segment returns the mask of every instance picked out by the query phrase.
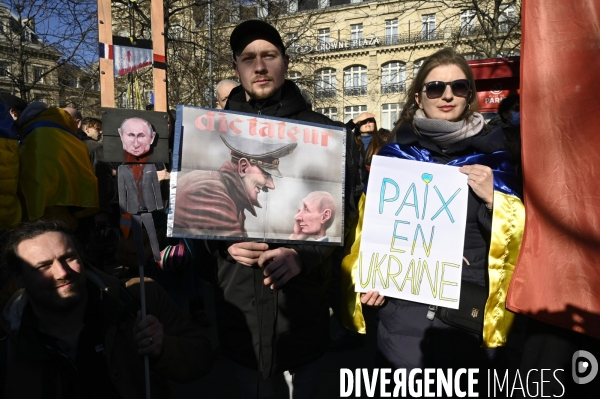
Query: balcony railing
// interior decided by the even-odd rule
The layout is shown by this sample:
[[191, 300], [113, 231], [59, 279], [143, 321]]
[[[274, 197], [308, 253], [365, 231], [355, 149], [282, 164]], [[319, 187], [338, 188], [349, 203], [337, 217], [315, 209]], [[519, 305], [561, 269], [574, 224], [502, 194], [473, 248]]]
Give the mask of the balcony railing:
[[381, 89], [381, 93], [384, 94], [401, 93], [405, 92], [406, 87], [404, 82], [400, 83], [390, 83], [382, 85]]
[[334, 88], [329, 88], [325, 89], [321, 88], [317, 88], [315, 94], [317, 98], [331, 98], [336, 97], [338, 91]]
[[385, 38], [384, 43], [385, 41], [385, 45], [395, 45], [400, 43], [399, 38], [400, 40], [400, 36], [397, 34], [394, 34], [390, 35], [386, 35]]
[[353, 86], [345, 87], [344, 90], [344, 95], [347, 96], [362, 96], [367, 94], [367, 87], [368, 86], [365, 85], [361, 86]]
[[[438, 32], [434, 29], [432, 30], [422, 30], [421, 33], [421, 40], [424, 41], [429, 41], [438, 40]], [[440, 37], [443, 38], [443, 37], [444, 36]]]
[[[326, 43], [319, 41], [315, 43], [301, 43], [290, 46], [289, 50], [290, 54], [326, 53], [330, 52], [361, 48], [371, 48], [375, 46], [390, 46], [442, 40], [448, 40], [458, 38], [485, 35], [480, 26], [465, 25], [452, 28], [448, 27], [438, 27], [434, 29], [423, 30], [421, 25], [418, 24], [407, 30], [403, 31], [404, 26], [399, 27], [402, 32], [394, 34], [389, 33], [382, 36], [376, 36], [370, 35], [360, 39], [353, 40], [351, 35], [342, 39], [334, 40], [330, 40]], [[510, 31], [510, 27], [508, 23], [499, 24], [499, 32], [506, 34]]]

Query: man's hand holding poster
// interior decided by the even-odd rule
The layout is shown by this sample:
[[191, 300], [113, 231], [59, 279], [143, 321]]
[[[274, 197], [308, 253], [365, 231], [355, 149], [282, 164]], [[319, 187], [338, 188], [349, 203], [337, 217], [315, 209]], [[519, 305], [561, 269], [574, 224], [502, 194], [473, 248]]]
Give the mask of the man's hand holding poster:
[[459, 305], [461, 275], [468, 195], [467, 179], [456, 167], [384, 157], [374, 155], [370, 173], [359, 258], [359, 268], [355, 292], [379, 291], [381, 295], [434, 305], [457, 309]]
[[313, 243], [342, 244], [343, 218], [343, 188], [345, 164], [345, 129], [328, 126], [295, 122], [270, 117], [183, 106], [178, 106], [173, 160], [174, 165], [171, 179], [171, 203], [168, 230], [170, 236], [197, 238], [249, 239], [276, 242], [306, 241]]

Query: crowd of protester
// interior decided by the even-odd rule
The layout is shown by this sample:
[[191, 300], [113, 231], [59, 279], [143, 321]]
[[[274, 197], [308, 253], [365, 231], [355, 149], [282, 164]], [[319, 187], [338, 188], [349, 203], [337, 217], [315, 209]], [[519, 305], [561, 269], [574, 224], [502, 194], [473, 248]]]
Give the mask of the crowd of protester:
[[[451, 49], [440, 50], [425, 60], [408, 91], [406, 104], [393, 130], [378, 129], [375, 115], [365, 112], [343, 125], [311, 110], [298, 86], [285, 78], [289, 60], [279, 33], [263, 21], [244, 21], [234, 29], [230, 41], [238, 83], [228, 79], [217, 86], [218, 108], [347, 128], [345, 219], [346, 248], [167, 238], [165, 211], [152, 212], [161, 258], [155, 262], [148, 236], [144, 235], [144, 255], [148, 262], [146, 292], [148, 315], [141, 318], [137, 247], [119, 208], [117, 181], [119, 164], [104, 162], [102, 121], [70, 108], [62, 109], [4, 94], [0, 98], [0, 237], [3, 248], [1, 291], [3, 335], [0, 364], [0, 383], [6, 397], [125, 398], [144, 396], [143, 354], [149, 356], [153, 397], [168, 397], [167, 379], [186, 383], [209, 373], [213, 362], [213, 349], [199, 327], [214, 323], [203, 309], [204, 283], [213, 284], [221, 354], [234, 362], [233, 372], [243, 398], [266, 398], [274, 396], [273, 377], [284, 374], [292, 398], [316, 398], [321, 358], [327, 349], [342, 350], [362, 344], [362, 335], [344, 325], [339, 314], [347, 304], [340, 303], [343, 260], [350, 254], [373, 155], [412, 150], [414, 159], [425, 161], [414, 154], [427, 154], [427, 162], [446, 163], [477, 154], [479, 162], [456, 165], [468, 177], [469, 193], [462, 281], [484, 287], [489, 284], [487, 274], [495, 203], [496, 173], [521, 174], [519, 96], [509, 96], [500, 104], [499, 118], [487, 124], [478, 112], [474, 76], [464, 58]], [[378, 309], [378, 366], [410, 369], [426, 367], [518, 369], [523, 349], [524, 321], [518, 319], [505, 348], [486, 348], [481, 334], [466, 331], [429, 316], [430, 306], [387, 297], [371, 291], [359, 295], [359, 304]], [[156, 164], [156, 172], [164, 193], [168, 193], [170, 165]], [[486, 156], [505, 150], [510, 158], [499, 170]], [[330, 339], [330, 307], [338, 321], [340, 333]], [[162, 195], [165, 210], [170, 196]], [[256, 75], [269, 78], [257, 84]]]

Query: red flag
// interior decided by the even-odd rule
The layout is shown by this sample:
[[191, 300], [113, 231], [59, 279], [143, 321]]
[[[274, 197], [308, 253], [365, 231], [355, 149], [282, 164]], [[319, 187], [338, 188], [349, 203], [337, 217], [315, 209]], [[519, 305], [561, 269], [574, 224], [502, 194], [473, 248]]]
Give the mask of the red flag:
[[507, 307], [515, 312], [522, 313], [544, 322], [600, 338], [600, 2], [596, 0], [523, 0], [521, 78], [522, 144], [526, 222], [521, 252], [508, 294]]

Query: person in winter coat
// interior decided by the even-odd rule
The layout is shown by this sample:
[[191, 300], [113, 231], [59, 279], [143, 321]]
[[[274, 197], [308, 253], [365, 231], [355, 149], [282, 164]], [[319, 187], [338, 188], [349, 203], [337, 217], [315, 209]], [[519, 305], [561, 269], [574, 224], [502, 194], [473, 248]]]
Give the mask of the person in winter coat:
[[50, 219], [59, 219], [70, 225], [73, 229], [77, 228], [78, 219], [95, 214], [99, 209], [97, 181], [89, 157], [87, 148], [76, 134], [77, 126], [66, 110], [48, 106], [41, 102], [33, 102], [21, 113], [17, 121], [20, 143], [20, 155], [19, 192], [22, 198], [23, 220], [33, 221], [41, 218]]
[[521, 143], [520, 120], [520, 97], [517, 93], [506, 97], [500, 103], [498, 110], [502, 124], [497, 124], [503, 129], [506, 141], [506, 147], [510, 155], [511, 153], [513, 166], [520, 175], [522, 173], [521, 166]]
[[[255, 242], [198, 241], [198, 251], [212, 256], [199, 255], [197, 259], [207, 259], [198, 265], [203, 273], [210, 272], [217, 285], [216, 303], [217, 321], [222, 353], [234, 362], [236, 375], [241, 384], [242, 397], [270, 397], [273, 393], [273, 377], [283, 373], [293, 392], [294, 398], [316, 398], [319, 358], [325, 353], [329, 342], [329, 317], [326, 290], [331, 271], [329, 256], [334, 247], [303, 245], [279, 245]], [[309, 110], [299, 88], [291, 81], [285, 79], [289, 60], [277, 29], [262, 21], [250, 20], [239, 24], [232, 32], [230, 42], [233, 53], [235, 73], [242, 84], [231, 91], [224, 110], [263, 115], [328, 125], [338, 125], [325, 116]], [[208, 259], [215, 261], [210, 266]]]
[[354, 141], [358, 150], [360, 159], [359, 162], [360, 182], [357, 182], [354, 192], [356, 196], [360, 197], [362, 190], [368, 179], [368, 174], [371, 161], [373, 156], [381, 149], [384, 144], [381, 139], [378, 133], [375, 117], [372, 113], [364, 112], [355, 118], [348, 121], [345, 126], [349, 133], [354, 137]]
[[9, 105], [0, 101], [0, 206], [0, 231], [15, 227], [21, 222], [21, 205], [18, 198], [19, 155], [17, 130], [12, 117], [9, 111]]
[[[504, 306], [506, 291], [518, 253], [524, 219], [522, 202], [519, 197], [520, 184], [510, 164], [510, 155], [504, 150], [505, 140], [501, 129], [487, 127], [481, 114], [476, 112], [477, 102], [473, 74], [464, 58], [451, 49], [444, 49], [435, 53], [424, 62], [407, 95], [407, 102], [392, 133], [395, 142], [383, 148], [378, 155], [460, 166], [459, 171], [468, 176], [469, 194], [461, 280], [487, 287], [490, 294], [486, 305], [482, 335], [447, 325], [431, 312], [429, 305], [393, 298], [385, 298], [376, 291], [359, 294], [362, 305], [379, 306], [378, 349], [385, 362], [396, 368], [412, 369], [429, 367], [447, 369], [486, 367], [492, 363], [495, 353], [480, 346], [495, 347], [505, 345], [512, 317]], [[351, 254], [345, 259], [343, 268], [348, 272], [356, 263], [358, 245], [354, 245]], [[355, 242], [360, 242], [360, 224]], [[514, 216], [509, 220], [507, 214]]]
[[174, 303], [154, 281], [147, 279], [145, 284], [147, 315], [142, 318], [139, 311], [141, 307], [139, 279], [132, 279], [123, 284], [116, 278], [85, 264], [77, 241], [63, 222], [40, 220], [23, 224], [11, 232], [4, 255], [6, 270], [16, 275], [23, 286], [4, 305], [0, 326], [3, 333], [0, 350], [4, 357], [0, 363], [4, 398], [144, 398], [145, 384], [143, 355], [150, 358], [150, 389], [152, 398], [166, 398], [170, 396], [167, 378], [185, 384], [208, 373], [212, 366], [213, 356], [210, 342], [194, 325], [184, 318]]

